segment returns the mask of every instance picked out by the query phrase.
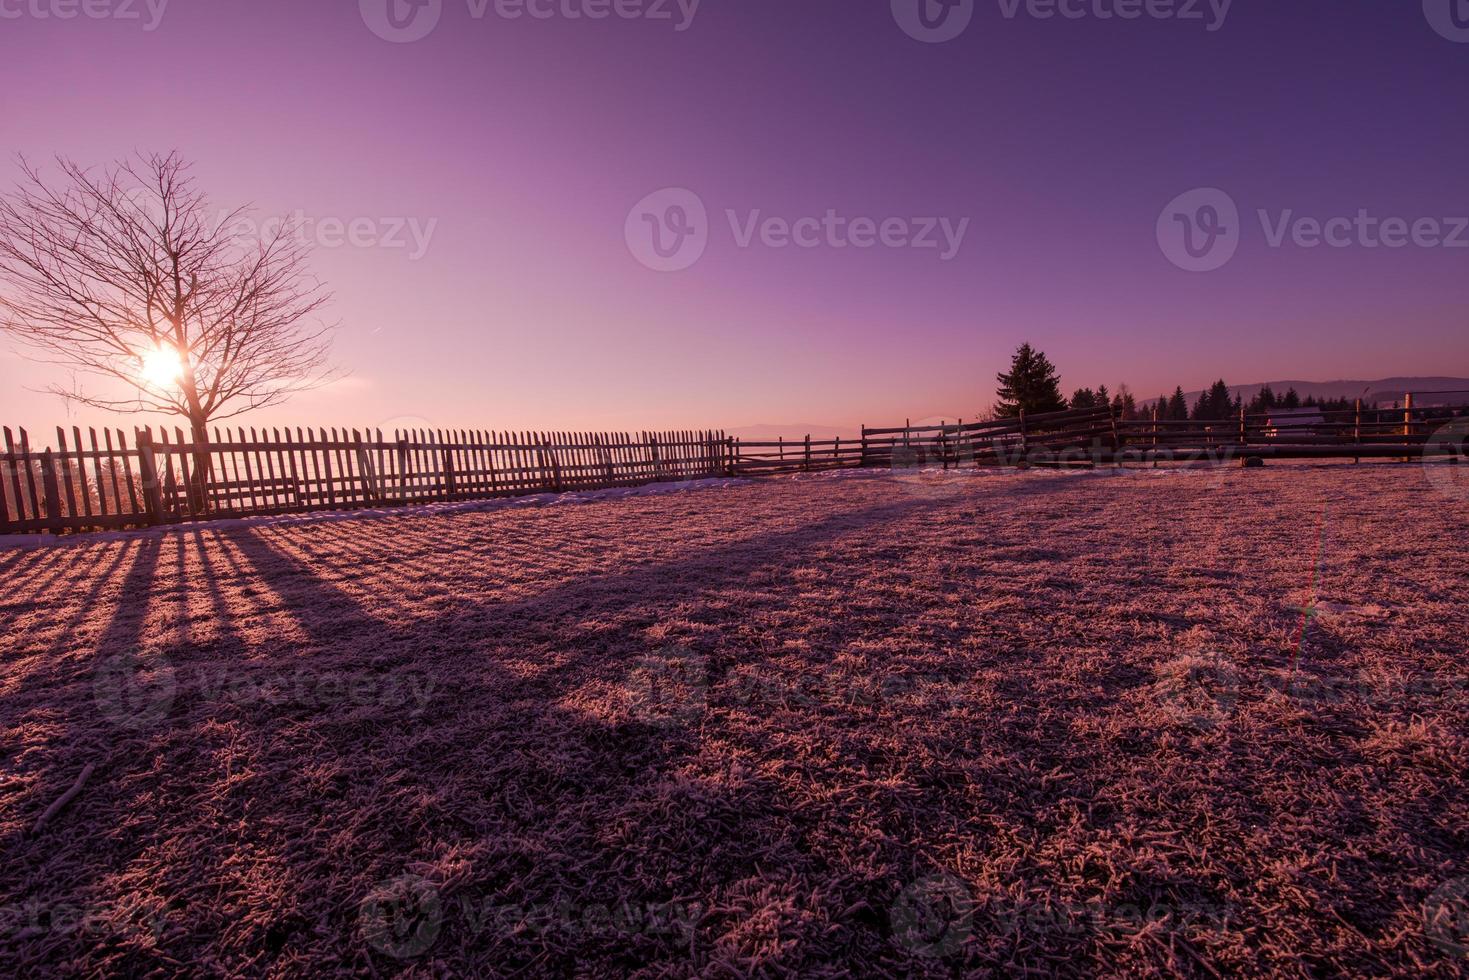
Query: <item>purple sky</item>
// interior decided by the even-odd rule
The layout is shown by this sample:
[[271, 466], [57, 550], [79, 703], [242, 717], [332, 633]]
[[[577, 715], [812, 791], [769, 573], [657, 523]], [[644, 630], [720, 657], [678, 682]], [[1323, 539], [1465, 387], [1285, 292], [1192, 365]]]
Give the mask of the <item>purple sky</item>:
[[[900, 30], [888, 0], [703, 0], [686, 30], [677, 0], [666, 4], [671, 20], [566, 18], [599, 0], [556, 0], [552, 19], [473, 17], [469, 0], [445, 0], [435, 30], [412, 44], [378, 38], [356, 0], [169, 0], [154, 30], [146, 0], [128, 0], [139, 20], [48, 17], [69, 0], [0, 0], [0, 111], [8, 151], [101, 164], [135, 150], [181, 149], [216, 202], [339, 220], [371, 219], [378, 235], [409, 219], [428, 246], [320, 248], [313, 266], [335, 291], [336, 358], [351, 379], [248, 421], [373, 425], [411, 416], [442, 427], [601, 429], [797, 422], [839, 426], [976, 413], [993, 399], [993, 375], [1026, 338], [1052, 355], [1067, 387], [1126, 382], [1143, 398], [1178, 384], [1430, 374], [1469, 375], [1469, 247], [1368, 248], [1354, 229], [1348, 247], [1272, 247], [1257, 215], [1437, 219], [1443, 236], [1469, 211], [1463, 96], [1469, 89], [1469, 46], [1439, 34], [1417, 0], [1235, 0], [1221, 24], [1205, 0], [1201, 20], [1095, 18], [1118, 0], [1085, 0], [1082, 20], [1005, 14], [1012, 0], [977, 0], [967, 31], [947, 43], [919, 43]], [[943, 219], [967, 229], [959, 249], [794, 247], [741, 246], [725, 212], [764, 218]], [[1222, 188], [1240, 209], [1238, 254], [1216, 272], [1184, 272], [1162, 250], [1156, 230], [1165, 205], [1188, 190]], [[635, 203], [665, 187], [691, 189], [707, 208], [707, 250], [685, 271], [655, 272], [637, 261], [623, 233]], [[0, 353], [0, 421], [43, 429], [67, 418], [59, 399], [22, 391], [66, 376]], [[0, 184], [14, 184], [15, 163], [4, 160]]]

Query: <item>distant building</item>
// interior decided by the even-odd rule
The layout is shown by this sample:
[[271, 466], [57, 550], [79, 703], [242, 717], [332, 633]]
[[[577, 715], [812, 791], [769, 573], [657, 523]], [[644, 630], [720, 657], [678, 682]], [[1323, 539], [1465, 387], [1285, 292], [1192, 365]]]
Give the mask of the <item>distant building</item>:
[[1326, 420], [1320, 410], [1315, 408], [1303, 408], [1299, 409], [1275, 409], [1271, 411], [1267, 420], [1266, 436], [1296, 433], [1313, 433], [1326, 424]]

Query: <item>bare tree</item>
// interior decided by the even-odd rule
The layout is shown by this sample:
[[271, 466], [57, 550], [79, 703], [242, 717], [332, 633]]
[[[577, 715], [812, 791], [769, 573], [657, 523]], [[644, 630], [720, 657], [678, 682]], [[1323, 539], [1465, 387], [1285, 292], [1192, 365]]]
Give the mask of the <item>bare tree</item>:
[[[308, 245], [297, 224], [282, 220], [267, 234], [252, 234], [248, 208], [214, 215], [179, 153], [120, 161], [98, 173], [60, 159], [61, 180], [49, 184], [27, 160], [19, 161], [25, 177], [13, 194], [0, 199], [0, 329], [16, 338], [38, 359], [121, 384], [110, 394], [52, 387], [51, 391], [78, 403], [111, 411], [167, 413], [187, 418], [196, 447], [206, 444], [208, 423], [283, 401], [292, 394], [330, 380], [327, 358], [331, 327], [310, 321], [330, 297], [307, 272]], [[196, 472], [207, 473], [207, 450], [198, 450]]]

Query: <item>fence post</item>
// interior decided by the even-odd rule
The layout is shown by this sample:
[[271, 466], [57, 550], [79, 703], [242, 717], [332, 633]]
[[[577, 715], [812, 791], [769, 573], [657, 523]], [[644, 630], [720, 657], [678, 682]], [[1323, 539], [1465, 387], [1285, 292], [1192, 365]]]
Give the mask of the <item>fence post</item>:
[[381, 502], [380, 489], [377, 484], [377, 479], [371, 458], [367, 451], [359, 434], [357, 438], [357, 444], [356, 451], [358, 459], [359, 470], [362, 475], [368, 502], [376, 504]]
[[[1413, 414], [1413, 392], [1407, 392], [1405, 397], [1404, 420], [1403, 434], [1405, 438], [1405, 443], [1412, 436], [1413, 424], [1412, 416]], [[1412, 457], [1404, 457], [1404, 462], [1412, 462]]]
[[611, 454], [609, 446], [610, 438], [607, 434], [598, 435], [598, 442], [601, 447], [606, 481], [609, 487], [614, 486], [616, 482], [616, 478]]
[[867, 428], [864, 422], [861, 427], [861, 443], [859, 459], [859, 468], [867, 466], [868, 444]]
[[409, 457], [408, 442], [406, 436], [398, 434], [395, 430], [397, 455], [397, 462], [396, 471], [397, 475], [398, 497], [400, 502], [406, 502], [408, 498], [408, 481]]
[[1022, 406], [1019, 410], [1021, 456], [1022, 463], [1028, 462], [1028, 436], [1025, 410]]
[[445, 499], [453, 500], [456, 495], [456, 479], [453, 461], [452, 448], [448, 445], [441, 445], [441, 458], [445, 481], [444, 486]]
[[60, 533], [66, 529], [60, 523], [62, 517], [58, 479], [56, 473], [53, 452], [48, 449], [41, 456], [44, 504], [47, 519], [53, 522], [50, 526], [51, 533]]
[[[1354, 444], [1360, 449], [1362, 440], [1361, 433], [1362, 411], [1362, 398], [1356, 398], [1355, 407]], [[1354, 461], [1356, 464], [1360, 464], [1361, 457], [1357, 456]]]
[[135, 441], [139, 455], [139, 465], [148, 523], [151, 527], [162, 523], [162, 499], [151, 429], [146, 428], [135, 431]]
[[811, 466], [811, 436], [807, 434], [804, 441], [804, 458], [803, 469], [810, 472]]
[[1152, 468], [1157, 470], [1159, 463], [1158, 459], [1159, 435], [1160, 431], [1159, 422], [1159, 407], [1155, 404], [1152, 413], [1152, 440], [1151, 444], [1152, 448]]
[[1119, 425], [1120, 408], [1109, 405], [1108, 410], [1111, 427], [1114, 458], [1114, 463], [1120, 468], [1122, 464], [1121, 452], [1122, 448]]

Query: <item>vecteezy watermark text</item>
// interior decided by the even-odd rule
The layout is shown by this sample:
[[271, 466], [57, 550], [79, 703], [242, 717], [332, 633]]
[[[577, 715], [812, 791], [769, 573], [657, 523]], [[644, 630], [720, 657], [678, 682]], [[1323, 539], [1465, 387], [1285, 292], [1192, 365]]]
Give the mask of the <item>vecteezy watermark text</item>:
[[426, 255], [439, 222], [437, 218], [358, 216], [347, 218], [331, 216], [313, 216], [300, 209], [290, 214], [257, 220], [248, 216], [219, 216], [218, 225], [229, 234], [268, 242], [281, 235], [301, 243], [330, 250], [348, 247], [405, 250], [409, 261], [419, 260]]
[[[820, 215], [772, 216], [757, 208], [743, 212], [728, 208], [723, 213], [736, 248], [749, 249], [758, 246], [775, 250], [828, 248], [832, 250], [886, 248], [936, 251], [940, 261], [950, 261], [957, 257], [970, 226], [970, 218], [889, 216], [881, 218], [843, 215], [833, 208]], [[667, 188], [646, 196], [629, 211], [623, 231], [628, 248], [638, 261], [655, 271], [678, 271], [690, 267], [702, 257], [710, 241], [713, 229], [707, 208], [699, 196], [686, 188]]]
[[283, 670], [228, 668], [213, 664], [177, 666], [159, 650], [133, 650], [101, 661], [92, 672], [93, 701], [101, 717], [117, 727], [138, 730], [165, 725], [176, 703], [236, 706], [240, 708], [287, 707], [322, 712], [372, 707], [402, 711], [415, 716], [425, 711], [439, 691], [434, 676], [413, 671], [319, 670], [304, 666]]
[[[509, 21], [532, 20], [600, 21], [610, 19], [647, 21], [672, 25], [674, 32], [685, 32], [692, 26], [702, 0], [463, 0], [469, 19], [480, 21], [490, 16]], [[420, 40], [432, 33], [442, 19], [446, 0], [358, 0], [362, 20], [373, 33], [384, 40], [396, 43], [408, 43]]]
[[577, 941], [625, 941], [638, 937], [656, 940], [676, 948], [688, 948], [705, 907], [697, 902], [614, 899], [609, 902], [575, 902], [564, 896], [552, 903], [504, 902], [490, 896], [462, 893], [449, 897], [442, 896], [435, 884], [416, 875], [408, 874], [379, 884], [359, 906], [358, 923], [361, 936], [371, 948], [393, 959], [409, 960], [427, 953], [444, 933], [454, 933], [462, 940], [486, 935], [500, 938], [555, 937]]
[[153, 32], [160, 25], [170, 0], [0, 0], [0, 20], [72, 20], [80, 18], [91, 20], [111, 20], [141, 22], [144, 32]]
[[1215, 32], [1223, 27], [1235, 0], [997, 0], [1003, 15], [1007, 20], [1014, 20], [1023, 14], [1033, 19], [1100, 20], [1175, 20], [1183, 22], [1202, 22], [1208, 32]]
[[758, 208], [742, 215], [731, 209], [724, 212], [738, 247], [749, 248], [756, 240], [765, 247], [775, 249], [794, 247], [805, 249], [826, 247], [834, 249], [880, 247], [895, 249], [942, 249], [939, 254], [940, 261], [950, 261], [957, 256], [970, 224], [970, 218], [954, 220], [947, 217], [890, 217], [879, 220], [866, 217], [848, 218], [829, 208], [822, 217], [806, 216], [793, 219], [764, 215]]
[[996, 897], [981, 897], [964, 880], [942, 871], [906, 884], [889, 907], [889, 923], [895, 944], [915, 955], [932, 959], [946, 959], [958, 955], [974, 935], [1059, 933], [1070, 936], [1128, 936], [1142, 933], [1183, 935], [1201, 929], [1226, 930], [1235, 915], [1230, 907], [1209, 902], [1165, 902], [1107, 903], [1102, 901], [1072, 902], [1053, 895], [1042, 901], [1017, 901]]
[[94, 942], [121, 939], [141, 940], [148, 937], [155, 943], [166, 934], [168, 921], [162, 913], [148, 909], [140, 902], [131, 905], [118, 903], [99, 903], [77, 904], [65, 902], [48, 902], [38, 898], [33, 898], [16, 905], [0, 905], [0, 942], [67, 936], [80, 936]]
[[[1255, 212], [1267, 247], [1278, 250], [1290, 247], [1309, 250], [1325, 247], [1335, 249], [1469, 249], [1469, 216], [1384, 216], [1360, 207], [1355, 214], [1322, 217], [1300, 214], [1290, 208], [1273, 211], [1261, 208]], [[1246, 225], [1235, 199], [1219, 188], [1199, 188], [1178, 196], [1165, 207], [1155, 223], [1158, 245], [1170, 262], [1186, 271], [1205, 272], [1216, 270], [1231, 262], [1243, 241]]]
[[[1210, 34], [1223, 28], [1235, 0], [996, 0], [1000, 15], [1006, 20], [1013, 21], [1023, 17], [1039, 21], [1060, 20], [1128, 21], [1146, 19], [1201, 23]], [[916, 40], [926, 43], [942, 43], [956, 38], [967, 30], [975, 14], [976, 0], [891, 0], [892, 16], [903, 31]]]

